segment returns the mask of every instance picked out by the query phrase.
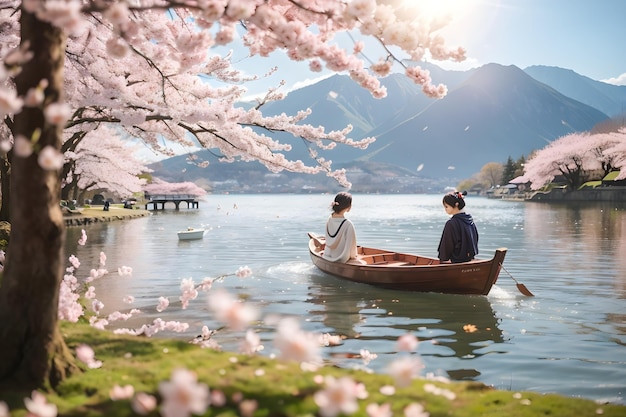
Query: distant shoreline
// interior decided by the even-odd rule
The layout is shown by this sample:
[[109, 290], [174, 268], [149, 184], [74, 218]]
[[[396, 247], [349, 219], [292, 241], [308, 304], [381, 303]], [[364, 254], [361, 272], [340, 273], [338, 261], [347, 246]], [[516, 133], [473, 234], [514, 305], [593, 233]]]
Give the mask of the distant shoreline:
[[125, 220], [150, 216], [152, 212], [142, 209], [126, 209], [113, 206], [110, 206], [108, 211], [104, 211], [102, 206], [98, 207], [81, 208], [80, 213], [64, 214], [64, 219], [66, 227], [72, 227], [83, 226], [91, 224], [121, 220]]

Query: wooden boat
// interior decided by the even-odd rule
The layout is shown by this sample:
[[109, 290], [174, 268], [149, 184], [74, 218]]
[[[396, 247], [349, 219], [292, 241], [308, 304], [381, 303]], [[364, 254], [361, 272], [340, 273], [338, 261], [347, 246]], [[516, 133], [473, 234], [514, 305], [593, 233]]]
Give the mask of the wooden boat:
[[354, 262], [342, 263], [328, 261], [322, 257], [324, 243], [323, 238], [310, 233], [309, 250], [312, 261], [315, 266], [324, 272], [347, 280], [392, 289], [422, 292], [433, 292], [453, 294], [478, 294], [487, 295], [498, 278], [507, 251], [506, 247], [497, 249], [492, 259], [484, 260], [475, 260], [465, 263], [440, 263], [439, 259], [416, 255], [359, 246], [358, 251], [361, 263]]
[[179, 240], [194, 240], [201, 239], [204, 237], [205, 229], [197, 229], [189, 227], [187, 230], [179, 231], [177, 233]]

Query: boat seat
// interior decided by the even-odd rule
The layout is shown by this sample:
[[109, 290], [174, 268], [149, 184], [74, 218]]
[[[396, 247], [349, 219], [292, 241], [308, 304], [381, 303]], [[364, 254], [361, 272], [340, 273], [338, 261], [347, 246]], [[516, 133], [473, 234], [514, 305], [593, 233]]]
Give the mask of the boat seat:
[[379, 262], [371, 264], [369, 265], [388, 266], [402, 266], [411, 265], [411, 263], [402, 261], [381, 261], [383, 262]]

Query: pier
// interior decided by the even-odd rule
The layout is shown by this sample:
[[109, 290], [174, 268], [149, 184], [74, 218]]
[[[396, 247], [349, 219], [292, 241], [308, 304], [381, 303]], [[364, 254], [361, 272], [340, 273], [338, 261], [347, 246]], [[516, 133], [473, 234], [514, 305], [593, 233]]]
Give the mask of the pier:
[[180, 207], [181, 202], [185, 202], [187, 204], [187, 208], [199, 208], [199, 203], [196, 196], [191, 195], [171, 194], [166, 195], [154, 195], [146, 196], [147, 200], [145, 204], [145, 209], [149, 211], [149, 206], [151, 210], [164, 210], [166, 203], [172, 203], [175, 205], [175, 209], [178, 210]]

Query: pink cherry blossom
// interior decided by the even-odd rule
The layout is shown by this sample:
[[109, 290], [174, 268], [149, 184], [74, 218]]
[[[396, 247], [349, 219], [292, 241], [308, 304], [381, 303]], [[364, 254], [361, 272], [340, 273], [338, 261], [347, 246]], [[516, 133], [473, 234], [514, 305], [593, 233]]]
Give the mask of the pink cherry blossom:
[[214, 281], [215, 281], [215, 279], [210, 277], [205, 277], [202, 282], [198, 285], [197, 289], [201, 291], [205, 292], [211, 289]]
[[15, 90], [3, 88], [0, 88], [0, 117], [4, 118], [6, 115], [13, 114], [19, 112], [24, 104], [23, 100], [17, 96]]
[[132, 267], [126, 266], [122, 266], [118, 268], [118, 272], [119, 276], [131, 276], [132, 274]]
[[71, 255], [69, 258], [69, 262], [71, 263], [74, 268], [78, 269], [80, 266], [80, 262], [78, 258], [74, 255]]
[[159, 296], [159, 302], [156, 308], [157, 311], [159, 312], [163, 312], [169, 305], [169, 299], [161, 296], [160, 298]]
[[107, 320], [103, 318], [98, 318], [97, 316], [93, 316], [89, 318], [90, 327], [91, 326], [100, 330], [104, 330], [107, 325], [109, 324]]
[[22, 135], [18, 135], [15, 139], [13, 147], [15, 155], [19, 157], [26, 158], [30, 156], [33, 152], [32, 142]]
[[95, 287], [90, 285], [84, 295], [85, 298], [90, 299], [94, 299], [96, 295], [95, 292]]
[[226, 403], [226, 397], [223, 391], [212, 389], [210, 393], [210, 404], [216, 407], [223, 407]]
[[418, 346], [418, 341], [417, 337], [410, 333], [406, 333], [408, 334], [401, 335], [398, 339], [396, 343], [396, 350], [401, 351], [412, 352], [416, 350]]
[[376, 353], [371, 353], [370, 351], [365, 349], [361, 349], [360, 352], [360, 356], [363, 361], [365, 365], [368, 365], [370, 362], [378, 357]]
[[242, 330], [258, 317], [258, 313], [257, 309], [248, 304], [235, 300], [226, 290], [220, 289], [213, 292], [209, 293], [209, 308], [215, 316], [217, 320], [226, 323], [227, 326], [236, 331]]
[[87, 240], [87, 235], [84, 229], [82, 229], [81, 232], [81, 237], [78, 241], [78, 244], [82, 246], [83, 246], [86, 244]]
[[71, 117], [71, 108], [68, 104], [64, 103], [52, 103], [45, 107], [44, 111], [44, 115], [48, 123], [55, 125], [64, 125], [67, 120]]
[[412, 403], [410, 404], [404, 408], [404, 416], [407, 417], [429, 417], [430, 414], [424, 410], [424, 408], [421, 404], [417, 403]]
[[43, 102], [45, 97], [43, 89], [48, 85], [47, 80], [42, 80], [38, 86], [34, 88], [30, 88], [27, 92], [24, 98], [24, 106], [31, 107], [36, 107], [40, 106]]
[[343, 377], [336, 379], [332, 376], [326, 376], [324, 380], [325, 388], [315, 393], [313, 398], [316, 404], [320, 409], [320, 415], [323, 417], [334, 417], [340, 414], [344, 414], [349, 415], [355, 413], [359, 408], [358, 403], [358, 399], [362, 399], [367, 397], [363, 390], [362, 386], [349, 377]]
[[45, 395], [37, 391], [33, 391], [30, 398], [24, 398], [24, 403], [26, 408], [29, 412], [31, 416], [36, 417], [57, 417], [57, 405], [47, 403]]
[[389, 396], [394, 395], [395, 395], [396, 391], [396, 390], [395, 386], [391, 385], [384, 385], [383, 387], [382, 385], [379, 391], [381, 394]]
[[240, 346], [240, 352], [246, 354], [251, 355], [264, 348], [261, 344], [260, 336], [251, 329], [248, 329], [244, 338]]
[[134, 396], [134, 386], [130, 385], [121, 386], [116, 383], [109, 392], [109, 397], [114, 401], [129, 399]]
[[235, 272], [236, 276], [240, 278], [244, 278], [248, 277], [252, 275], [252, 271], [248, 266], [244, 266], [244, 267], [237, 268], [239, 269]]
[[381, 405], [375, 403], [371, 403], [367, 405], [366, 410], [368, 417], [392, 417], [393, 415], [390, 404], [386, 403]]
[[122, 320], [125, 321], [129, 319], [133, 316], [133, 313], [124, 313], [117, 311], [113, 312], [108, 315], [107, 320], [110, 322], [118, 321]]
[[100, 301], [96, 299], [94, 299], [91, 304], [92, 310], [96, 315], [100, 313], [104, 307], [104, 304]]
[[284, 360], [291, 360], [303, 363], [311, 363], [315, 364], [321, 362], [319, 336], [308, 332], [302, 331], [297, 321], [291, 318], [284, 318], [279, 321], [276, 331], [274, 342], [275, 347], [280, 351], [280, 357]]
[[81, 316], [85, 313], [82, 306], [79, 302], [79, 295], [74, 290], [74, 284], [69, 277], [64, 277], [59, 288], [59, 294], [58, 309], [57, 313], [60, 320], [66, 320], [74, 323], [78, 321]]
[[59, 170], [63, 167], [64, 161], [64, 156], [59, 151], [52, 147], [53, 146], [48, 145], [43, 148], [39, 153], [38, 158], [38, 162], [41, 168], [48, 171]]
[[150, 413], [155, 409], [157, 405], [157, 401], [155, 397], [146, 393], [140, 392], [133, 397], [131, 403], [131, 407], [134, 412], [141, 415], [145, 415]]
[[256, 400], [252, 400], [248, 399], [249, 400], [244, 400], [239, 403], [239, 412], [242, 417], [252, 417], [257, 409], [258, 407], [258, 403]]
[[198, 295], [198, 292], [195, 286], [194, 282], [192, 278], [186, 278], [181, 281], [180, 287], [182, 295], [179, 298], [182, 304], [182, 309], [186, 309], [190, 301], [196, 299]]
[[95, 354], [92, 348], [88, 345], [84, 344], [80, 344], [76, 349], [76, 354], [78, 359], [86, 364], [90, 368], [99, 368], [102, 366], [102, 362], [95, 359]]
[[405, 387], [411, 384], [412, 380], [420, 374], [424, 366], [421, 360], [416, 357], [402, 357], [397, 359], [396, 359], [389, 364], [388, 369], [389, 374], [394, 378], [395, 382], [398, 387]]
[[6, 403], [5, 402], [0, 400], [0, 417], [10, 417], [9, 409]]
[[169, 381], [163, 381], [159, 383], [159, 392], [163, 399], [160, 409], [162, 417], [187, 417], [191, 414], [201, 415], [205, 413], [210, 403], [209, 390], [208, 386], [202, 383], [198, 383], [196, 375], [192, 372], [181, 368], [173, 371]]
[[456, 398], [456, 394], [452, 391], [448, 389], [439, 387], [433, 384], [428, 383], [424, 385], [424, 391], [432, 394], [442, 396], [448, 399], [449, 400], [453, 400]]

